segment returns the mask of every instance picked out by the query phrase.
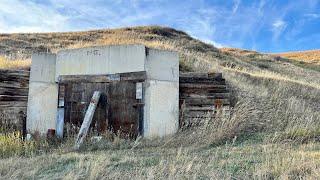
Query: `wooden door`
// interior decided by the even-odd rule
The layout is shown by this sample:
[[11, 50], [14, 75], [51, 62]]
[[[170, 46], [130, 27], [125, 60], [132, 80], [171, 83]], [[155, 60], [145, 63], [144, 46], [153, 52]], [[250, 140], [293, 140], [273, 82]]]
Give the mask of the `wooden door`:
[[139, 119], [140, 115], [139, 106], [136, 105], [140, 102], [136, 98], [136, 83], [129, 81], [121, 81], [117, 82], [110, 83], [110, 87], [108, 99], [110, 103], [109, 108], [110, 126], [114, 132], [124, 137], [128, 137], [132, 138], [137, 136], [139, 132]]
[[96, 110], [94, 116], [91, 126], [91, 131], [101, 133], [106, 131], [108, 126], [108, 117], [107, 112], [108, 114], [107, 103], [107, 95], [109, 88], [109, 83], [64, 83], [64, 107], [65, 111], [64, 120], [66, 124], [66, 130], [68, 135], [73, 134], [78, 132], [80, 128], [84, 118], [85, 114], [90, 102], [93, 92], [97, 90], [101, 92], [101, 96]]
[[136, 83], [131, 81], [116, 81], [112, 82], [105, 82], [99, 83], [95, 82], [91, 83], [86, 82], [84, 83], [76, 83], [72, 82], [63, 84], [64, 88], [65, 118], [67, 134], [77, 133], [83, 121], [84, 116], [94, 91], [99, 91], [102, 93], [96, 110], [93, 119], [91, 126], [91, 132], [100, 134], [110, 130], [122, 137], [135, 138], [139, 133], [139, 120], [141, 119], [143, 111], [141, 111], [141, 107], [137, 105], [141, 101], [136, 99]]

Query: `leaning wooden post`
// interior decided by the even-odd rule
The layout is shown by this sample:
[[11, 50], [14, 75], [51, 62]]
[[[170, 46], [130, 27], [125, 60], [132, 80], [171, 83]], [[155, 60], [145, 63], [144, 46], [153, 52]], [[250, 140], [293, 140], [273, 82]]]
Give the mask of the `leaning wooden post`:
[[78, 150], [83, 142], [87, 134], [93, 118], [95, 110], [97, 106], [101, 93], [102, 92], [96, 91], [93, 94], [91, 101], [85, 115], [84, 120], [82, 124], [78, 135], [75, 144], [75, 149]]

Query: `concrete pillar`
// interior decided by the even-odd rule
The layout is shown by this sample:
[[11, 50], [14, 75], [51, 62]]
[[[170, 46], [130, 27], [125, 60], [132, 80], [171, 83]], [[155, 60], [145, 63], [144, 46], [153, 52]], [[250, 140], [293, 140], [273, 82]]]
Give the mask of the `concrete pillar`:
[[28, 133], [40, 133], [41, 135], [45, 135], [48, 129], [55, 129], [56, 123], [57, 110], [58, 92], [58, 84], [55, 83], [56, 55], [54, 54], [42, 53], [37, 54], [32, 54], [32, 62], [30, 75], [29, 92], [28, 96], [27, 119], [27, 129]]
[[147, 79], [145, 87], [144, 125], [144, 137], [150, 138], [155, 137], [162, 137], [173, 134], [177, 132], [179, 127], [179, 58], [177, 53], [175, 52], [151, 49], [148, 49], [147, 54], [146, 65]]

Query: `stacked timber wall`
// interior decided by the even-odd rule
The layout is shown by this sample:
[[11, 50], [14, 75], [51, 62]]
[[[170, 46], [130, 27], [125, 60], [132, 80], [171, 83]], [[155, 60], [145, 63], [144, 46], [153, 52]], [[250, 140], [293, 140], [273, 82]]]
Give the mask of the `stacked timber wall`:
[[230, 102], [230, 93], [225, 81], [222, 77], [222, 73], [180, 73], [179, 82], [179, 88], [180, 116], [180, 127], [192, 126], [201, 124], [204, 120], [213, 118], [218, 112], [222, 112], [224, 115], [229, 116], [230, 114], [229, 110]]
[[21, 70], [0, 70], [0, 132], [7, 131], [5, 132], [11, 131], [22, 130], [23, 126], [22, 118], [25, 116], [27, 108], [28, 87], [29, 85], [29, 71]]

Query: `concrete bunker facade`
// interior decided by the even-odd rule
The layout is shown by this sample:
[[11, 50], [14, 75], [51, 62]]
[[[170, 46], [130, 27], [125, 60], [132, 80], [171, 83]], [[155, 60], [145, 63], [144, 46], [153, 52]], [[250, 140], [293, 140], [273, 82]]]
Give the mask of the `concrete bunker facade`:
[[[179, 55], [175, 52], [146, 48], [144, 45], [117, 45], [113, 46], [103, 46], [66, 50], [59, 51], [57, 54], [33, 54], [31, 67], [29, 89], [27, 113], [27, 129], [28, 133], [35, 133], [46, 134], [49, 129], [57, 129], [61, 128], [61, 119], [65, 120], [74, 114], [77, 114], [86, 108], [88, 102], [75, 102], [71, 99], [76, 96], [82, 98], [88, 94], [93, 93], [84, 88], [90, 86], [90, 91], [98, 87], [106, 92], [107, 101], [106, 104], [111, 104], [111, 112], [104, 112], [105, 117], [99, 116], [102, 120], [110, 121], [110, 116], [113, 121], [121, 121], [124, 125], [129, 126], [127, 123], [118, 119], [123, 117], [131, 119], [131, 122], [136, 124], [130, 126], [137, 132], [145, 137], [161, 137], [173, 134], [178, 131], [179, 125]], [[75, 77], [87, 81], [80, 86], [78, 82], [72, 81]], [[117, 126], [118, 130], [120, 125], [115, 122], [101, 123], [108, 126]], [[133, 81], [132, 78], [137, 76], [145, 78], [136, 78], [140, 81]], [[74, 112], [79, 106], [83, 109], [79, 111]], [[96, 80], [107, 79], [109, 82]], [[63, 86], [64, 92], [60, 90]], [[66, 94], [61, 98], [62, 93]], [[142, 108], [133, 107], [131, 106], [138, 106]], [[122, 100], [125, 95], [126, 100]], [[139, 114], [136, 116], [132, 114]]]

